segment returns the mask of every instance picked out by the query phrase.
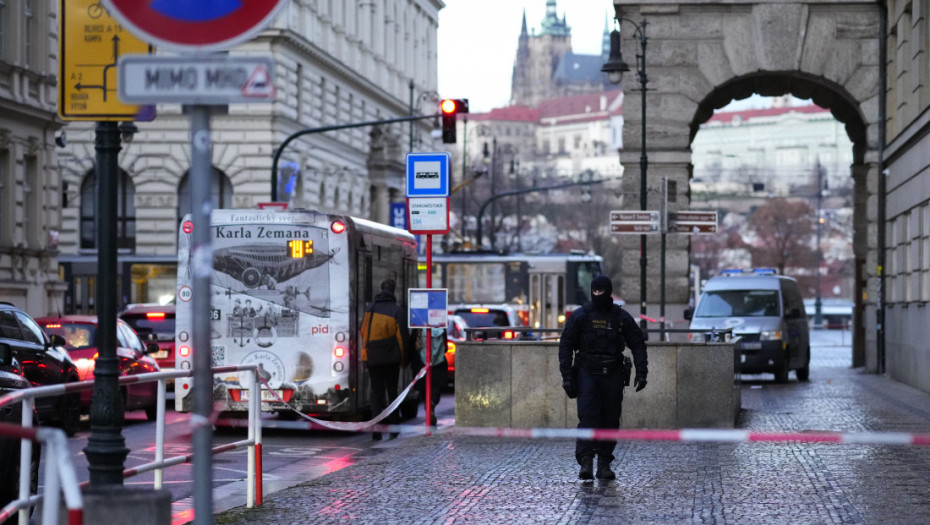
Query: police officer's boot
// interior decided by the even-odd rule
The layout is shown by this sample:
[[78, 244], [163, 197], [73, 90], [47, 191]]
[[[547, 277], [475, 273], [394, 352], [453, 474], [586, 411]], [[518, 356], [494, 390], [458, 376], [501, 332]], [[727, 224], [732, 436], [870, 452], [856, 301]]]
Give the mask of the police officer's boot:
[[615, 473], [611, 470], [610, 466], [611, 460], [608, 458], [599, 457], [596, 477], [600, 480], [611, 480], [616, 479]]
[[594, 478], [593, 465], [593, 457], [585, 457], [580, 460], [581, 468], [578, 475], [579, 479], [586, 480], [591, 480]]

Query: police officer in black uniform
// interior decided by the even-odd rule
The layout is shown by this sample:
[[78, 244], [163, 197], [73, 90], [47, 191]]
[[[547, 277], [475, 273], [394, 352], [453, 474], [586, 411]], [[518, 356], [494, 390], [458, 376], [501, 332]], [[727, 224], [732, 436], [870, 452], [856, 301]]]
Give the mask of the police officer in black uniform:
[[[614, 303], [612, 297], [612, 282], [605, 276], [597, 276], [591, 282], [591, 301], [573, 312], [564, 326], [559, 347], [559, 363], [565, 391], [569, 398], [577, 398], [578, 428], [620, 429], [620, 422], [623, 388], [629, 381], [631, 362], [622, 355], [625, 345], [631, 349], [636, 371], [634, 385], [636, 391], [641, 391], [647, 384], [647, 354], [644, 336], [631, 315]], [[576, 444], [576, 459], [581, 466], [579, 478], [587, 481], [594, 478], [593, 461], [597, 455], [597, 478], [603, 480], [615, 479], [615, 473], [610, 469], [616, 440], [579, 440]]]

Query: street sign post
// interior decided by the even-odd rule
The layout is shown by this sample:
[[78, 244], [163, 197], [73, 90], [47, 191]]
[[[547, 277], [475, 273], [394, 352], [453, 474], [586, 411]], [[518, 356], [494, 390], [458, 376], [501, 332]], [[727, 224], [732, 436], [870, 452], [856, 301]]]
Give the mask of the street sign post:
[[119, 96], [124, 102], [145, 103], [171, 103], [217, 105], [237, 103], [249, 103], [272, 102], [274, 97], [273, 72], [274, 63], [271, 57], [251, 56], [183, 56], [179, 57], [130, 55], [121, 58], [119, 62]]
[[110, 13], [137, 34], [160, 48], [178, 51], [221, 51], [247, 40], [266, 27], [287, 0], [213, 0], [209, 2], [185, 0], [100, 0]]
[[646, 234], [659, 233], [660, 227], [660, 212], [656, 210], [647, 210], [643, 211], [610, 211], [610, 232], [613, 234]]
[[72, 121], [84, 120], [101, 121], [150, 121], [155, 117], [154, 107], [142, 107], [122, 102], [117, 96], [118, 81], [117, 77], [119, 57], [131, 53], [141, 54], [153, 52], [150, 44], [138, 38], [121, 25], [102, 8], [97, 0], [59, 0], [59, 82], [58, 113], [63, 120]]
[[668, 233], [699, 234], [717, 233], [717, 211], [678, 211], [668, 213]]

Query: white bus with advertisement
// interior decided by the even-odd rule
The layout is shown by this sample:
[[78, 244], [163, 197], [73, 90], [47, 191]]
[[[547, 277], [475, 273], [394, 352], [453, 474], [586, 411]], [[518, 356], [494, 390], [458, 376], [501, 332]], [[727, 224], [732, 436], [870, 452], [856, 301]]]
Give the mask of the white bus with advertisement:
[[[384, 279], [396, 280], [398, 303], [406, 310], [407, 290], [417, 285], [415, 238], [406, 231], [362, 219], [307, 210], [214, 210], [211, 219], [212, 253], [210, 347], [213, 366], [257, 364], [272, 393], [263, 385], [261, 410], [287, 413], [291, 411], [278, 397], [306, 415], [337, 420], [354, 420], [369, 415], [369, 383], [365, 366], [360, 359], [359, 327], [366, 305], [372, 301]], [[176, 329], [176, 368], [187, 369], [193, 366], [192, 330], [191, 221], [189, 216], [182, 221], [179, 239]], [[216, 377], [212, 386], [218, 410], [229, 415], [246, 412], [251, 376], [237, 373]], [[176, 384], [176, 410], [192, 411], [191, 378]], [[417, 398], [409, 398], [401, 406], [401, 416], [415, 415]], [[403, 370], [399, 381], [401, 390], [411, 379], [410, 370]]]

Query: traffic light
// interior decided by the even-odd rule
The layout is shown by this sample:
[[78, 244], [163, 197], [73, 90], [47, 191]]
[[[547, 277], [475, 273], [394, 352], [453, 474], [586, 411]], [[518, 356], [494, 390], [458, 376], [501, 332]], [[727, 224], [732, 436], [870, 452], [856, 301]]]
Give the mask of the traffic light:
[[446, 99], [441, 101], [440, 106], [442, 117], [442, 137], [443, 143], [456, 143], [456, 115], [460, 113], [468, 113], [468, 99]]

